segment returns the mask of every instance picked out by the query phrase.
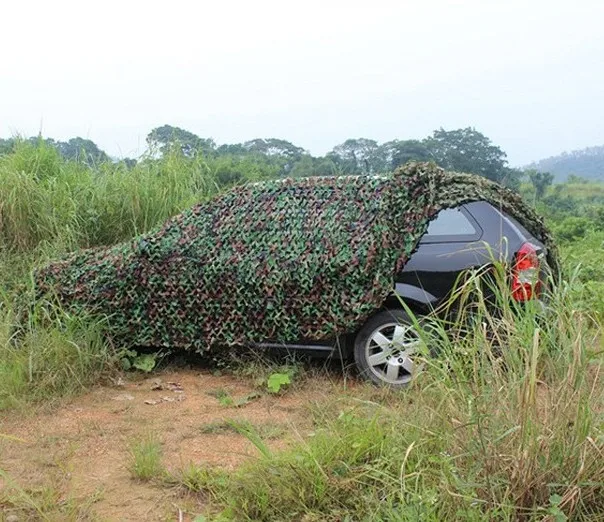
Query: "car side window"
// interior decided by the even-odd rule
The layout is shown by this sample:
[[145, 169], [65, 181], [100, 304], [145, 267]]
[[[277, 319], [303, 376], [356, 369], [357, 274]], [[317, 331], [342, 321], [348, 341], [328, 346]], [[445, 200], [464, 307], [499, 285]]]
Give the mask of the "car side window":
[[444, 209], [439, 212], [435, 219], [430, 222], [426, 233], [422, 238], [421, 242], [445, 242], [470, 241], [479, 239], [482, 232], [467, 210], [458, 207], [456, 208]]

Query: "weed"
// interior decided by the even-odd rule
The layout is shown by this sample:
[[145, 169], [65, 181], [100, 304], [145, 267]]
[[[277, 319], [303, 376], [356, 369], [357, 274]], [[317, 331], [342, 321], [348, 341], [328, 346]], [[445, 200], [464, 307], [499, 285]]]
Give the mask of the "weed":
[[138, 440], [131, 443], [129, 450], [130, 456], [129, 470], [133, 477], [140, 480], [146, 481], [159, 478], [166, 473], [162, 463], [162, 451], [161, 444], [155, 436], [150, 434]]
[[19, 484], [8, 474], [0, 469], [0, 477], [6, 484], [0, 492], [0, 517], [3, 513], [7, 518], [11, 515], [17, 520], [35, 520], [50, 521], [59, 520], [69, 522], [92, 522], [98, 520], [93, 510], [93, 504], [100, 500], [103, 494], [102, 490], [98, 490], [84, 498], [77, 498], [65, 493], [57, 484], [61, 482], [60, 478], [52, 481], [52, 484], [25, 487]]
[[73, 315], [45, 302], [34, 308], [25, 324], [18, 325], [16, 307], [6, 297], [0, 304], [0, 410], [12, 407], [21, 407], [29, 403], [74, 394], [97, 382], [101, 376], [112, 368], [113, 362], [110, 350], [103, 337], [103, 321], [89, 317]]
[[[202, 434], [230, 434], [228, 433], [242, 434], [237, 421], [227, 419], [223, 421], [206, 424], [199, 429]], [[262, 439], [270, 440], [280, 438], [286, 433], [286, 429], [284, 426], [277, 424], [272, 423], [259, 424], [255, 423], [251, 425], [252, 429], [259, 434]]]
[[237, 398], [232, 397], [229, 392], [221, 388], [220, 389], [212, 390], [206, 393], [209, 395], [216, 398], [219, 402], [221, 406], [226, 407], [233, 407], [237, 408], [242, 407], [248, 404], [254, 400], [259, 398], [262, 396], [256, 392], [251, 392], [241, 397]]
[[270, 392], [274, 394], [277, 394], [289, 385], [291, 384], [291, 380], [289, 374], [285, 373], [272, 373], [267, 380], [267, 387]]
[[121, 355], [120, 362], [123, 370], [127, 370], [136, 369], [146, 373], [151, 372], [157, 365], [158, 354], [140, 354], [134, 350], [124, 350]]
[[[517, 307], [497, 277], [489, 291], [497, 306], [487, 306], [484, 281], [469, 279], [461, 302], [474, 302], [472, 317], [463, 314], [456, 321], [458, 331], [439, 319], [422, 321], [421, 336], [424, 348], [423, 370], [404, 393], [380, 389], [378, 403], [371, 398], [378, 392], [364, 387], [352, 401], [334, 397], [332, 408], [323, 405], [312, 436], [288, 450], [276, 453], [269, 451], [258, 432], [247, 426], [238, 427], [258, 448], [262, 458], [249, 462], [230, 477], [220, 502], [227, 507], [223, 515], [235, 520], [288, 520], [303, 514], [309, 520], [338, 520], [348, 516], [361, 520], [430, 520], [539, 519], [547, 516], [582, 520], [604, 511], [604, 465], [604, 396], [601, 373], [604, 366], [591, 324], [574, 310], [571, 290], [560, 287], [550, 296], [546, 316], [536, 302]], [[438, 347], [438, 358], [431, 357], [432, 347]]]
[[176, 484], [184, 488], [189, 491], [197, 493], [207, 493], [212, 491], [215, 486], [216, 480], [216, 473], [212, 473], [212, 471], [206, 468], [190, 463], [183, 468], [175, 473], [170, 475], [168, 479], [168, 483]]

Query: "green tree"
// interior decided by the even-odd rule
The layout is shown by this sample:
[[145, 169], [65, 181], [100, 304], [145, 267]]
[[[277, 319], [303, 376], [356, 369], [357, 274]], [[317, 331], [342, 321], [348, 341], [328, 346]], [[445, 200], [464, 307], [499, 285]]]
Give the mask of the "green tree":
[[229, 186], [248, 181], [256, 181], [278, 177], [280, 168], [276, 163], [272, 162], [267, 158], [259, 155], [253, 156], [254, 155], [240, 156], [234, 155], [228, 156], [224, 155], [208, 160], [207, 164], [218, 186], [223, 187]]
[[111, 160], [110, 157], [93, 142], [93, 141], [79, 137], [75, 137], [66, 142], [58, 141], [54, 143], [52, 139], [46, 140], [53, 144], [64, 158], [71, 160], [78, 161], [88, 164], [92, 164]]
[[14, 147], [15, 140], [13, 138], [5, 139], [1, 139], [0, 137], [0, 154], [7, 154], [13, 151]]
[[261, 155], [272, 159], [275, 164], [279, 165], [280, 169], [280, 175], [290, 175], [294, 165], [307, 153], [304, 149], [293, 144], [286, 140], [274, 138], [263, 139], [258, 138], [245, 142], [242, 146], [248, 153]]
[[333, 160], [327, 157], [314, 157], [308, 154], [306, 154], [297, 161], [292, 168], [289, 175], [293, 177], [318, 176], [332, 176], [340, 173], [339, 168]]
[[364, 138], [348, 139], [343, 143], [334, 147], [327, 157], [334, 162], [343, 173], [348, 174], [370, 174], [383, 171], [387, 169], [386, 161], [383, 155], [383, 151], [375, 140]]
[[424, 143], [431, 153], [436, 163], [448, 170], [478, 174], [498, 182], [505, 182], [510, 175], [507, 165], [506, 154], [499, 147], [492, 144], [491, 140], [473, 128], [468, 128], [446, 131], [442, 128], [435, 131], [431, 137], [425, 139]]
[[274, 138], [264, 139], [257, 138], [246, 142], [243, 144], [243, 148], [248, 151], [254, 153], [260, 153], [269, 156], [278, 156], [294, 160], [298, 159], [305, 154], [305, 150], [302, 148], [297, 146], [286, 140]]
[[546, 192], [548, 187], [552, 185], [554, 178], [553, 174], [546, 172], [540, 172], [536, 170], [532, 169], [525, 172], [529, 180], [533, 186], [535, 191], [535, 201], [542, 199]]
[[215, 153], [219, 156], [231, 156], [244, 155], [248, 154], [248, 151], [241, 142], [236, 144], [225, 144], [218, 146]]
[[151, 151], [159, 151], [162, 155], [174, 147], [180, 148], [181, 152], [187, 157], [192, 157], [200, 153], [205, 156], [211, 155], [215, 152], [216, 146], [215, 142], [210, 138], [201, 138], [193, 133], [175, 126], [167, 125], [155, 128], [147, 135], [146, 141]]
[[568, 183], [581, 184], [586, 184], [590, 182], [590, 179], [582, 176], [579, 176], [575, 174], [569, 174], [567, 180]]
[[433, 160], [432, 153], [425, 143], [419, 140], [395, 140], [384, 143], [381, 147], [384, 160], [390, 169], [394, 170], [398, 167], [405, 164], [410, 161], [429, 161]]

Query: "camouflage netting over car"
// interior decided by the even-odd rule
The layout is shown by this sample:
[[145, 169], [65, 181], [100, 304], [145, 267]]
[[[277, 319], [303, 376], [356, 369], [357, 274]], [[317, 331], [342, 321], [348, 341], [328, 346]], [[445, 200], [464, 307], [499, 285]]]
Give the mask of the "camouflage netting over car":
[[64, 306], [110, 315], [109, 323], [117, 339], [128, 344], [206, 349], [212, 345], [242, 344], [267, 340], [290, 342], [302, 339], [317, 340], [356, 330], [392, 293], [394, 273], [403, 267], [438, 210], [477, 200], [487, 200], [519, 219], [533, 235], [543, 240], [550, 253], [550, 264], [555, 265], [555, 251], [550, 235], [537, 215], [514, 193], [479, 176], [449, 173], [430, 163], [412, 163], [387, 176], [308, 177], [243, 185], [181, 213], [153, 231], [114, 247], [82, 251], [45, 267], [35, 275], [39, 293], [55, 293]]

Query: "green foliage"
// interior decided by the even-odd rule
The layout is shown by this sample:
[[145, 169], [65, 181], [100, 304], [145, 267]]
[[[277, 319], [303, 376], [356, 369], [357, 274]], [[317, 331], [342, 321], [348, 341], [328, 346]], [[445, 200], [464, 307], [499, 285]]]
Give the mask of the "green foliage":
[[559, 223], [555, 225], [554, 230], [557, 235], [561, 240], [568, 241], [572, 241], [584, 237], [591, 227], [591, 221], [585, 217], [578, 217], [570, 216], [565, 218]]
[[4, 482], [3, 487], [0, 491], [0, 505], [3, 522], [23, 520], [34, 521], [66, 521], [73, 522], [96, 521], [97, 517], [94, 512], [94, 505], [99, 499], [99, 491], [86, 495], [86, 498], [77, 498], [70, 494], [66, 494], [59, 480], [55, 477], [44, 481], [44, 485], [29, 483], [25, 486], [21, 486], [9, 475], [0, 469], [0, 479]]
[[79, 137], [69, 139], [67, 142], [57, 141], [50, 138], [45, 138], [39, 136], [26, 139], [18, 137], [5, 140], [0, 139], [0, 154], [4, 154], [13, 153], [25, 144], [27, 144], [35, 148], [45, 148], [54, 150], [64, 159], [82, 163], [88, 165], [92, 165], [110, 160], [109, 156], [96, 145], [93, 141]]
[[429, 147], [426, 143], [426, 140], [422, 141], [418, 140], [395, 140], [386, 143], [381, 146], [386, 156], [386, 160], [389, 164], [391, 170], [393, 170], [411, 161], [433, 161], [434, 157]]
[[292, 159], [296, 159], [305, 153], [304, 149], [295, 145], [288, 141], [281, 139], [272, 138], [268, 139], [256, 139], [248, 141], [243, 144], [243, 148], [249, 152], [255, 152], [271, 156], [283, 156]]
[[[539, 306], [516, 306], [510, 296], [504, 269], [498, 268], [492, 288], [499, 310], [495, 315], [484, 299], [484, 280], [472, 277], [460, 291], [461, 302], [477, 302], [472, 321], [463, 311], [456, 324], [467, 326], [452, 331], [448, 322], [428, 320], [420, 332], [425, 354], [423, 369], [406, 393], [368, 390], [363, 398], [339, 396], [318, 408], [313, 433], [295, 446], [280, 452], [264, 451], [259, 443], [260, 459], [245, 464], [212, 491], [224, 509], [221, 516], [229, 520], [284, 520], [299, 519], [333, 521], [346, 519], [363, 520], [540, 520], [549, 515], [554, 520], [585, 520], [604, 509], [604, 469], [600, 463], [604, 444], [604, 402], [598, 369], [603, 362], [585, 317], [577, 313], [569, 287], [558, 288], [552, 293], [546, 318]], [[439, 358], [428, 357], [429, 347], [439, 350]]]
[[92, 168], [82, 164], [62, 159], [57, 150], [42, 142], [33, 145], [24, 141], [17, 144], [14, 153], [0, 157], [0, 248], [26, 253], [44, 244], [52, 244], [64, 250], [115, 243], [127, 239], [160, 223], [184, 208], [217, 192], [217, 184], [207, 164], [200, 158], [187, 158], [179, 153], [168, 154], [159, 160], [145, 159], [130, 170], [123, 164], [101, 164]]
[[133, 350], [124, 350], [121, 356], [120, 362], [123, 370], [136, 369], [148, 373], [152, 371], [156, 367], [158, 354], [140, 354]]
[[[32, 306], [28, 303], [18, 303], [7, 296], [0, 300], [0, 409], [25, 406], [29, 404], [75, 394], [97, 382], [103, 374], [112, 368], [112, 355], [104, 341], [102, 321], [81, 315], [73, 315], [51, 305], [42, 303], [30, 309], [24, 318], [23, 306]], [[27, 299], [27, 295], [21, 294], [21, 300]]]
[[342, 173], [347, 174], [373, 174], [387, 171], [390, 167], [385, 163], [381, 154], [381, 150], [378, 144], [375, 140], [364, 138], [348, 139], [343, 143], [336, 146], [328, 156], [338, 166]]
[[285, 373], [272, 373], [267, 380], [267, 387], [270, 392], [276, 394], [280, 392], [283, 388], [291, 384], [290, 374]]
[[189, 462], [185, 467], [175, 473], [171, 474], [167, 479], [168, 483], [176, 484], [189, 491], [196, 493], [204, 493], [210, 491], [214, 486], [216, 474], [211, 472], [211, 470], [205, 467], [199, 466]]
[[249, 181], [259, 181], [274, 178], [280, 175], [280, 165], [276, 163], [263, 160], [262, 157], [252, 156], [223, 155], [216, 158], [208, 164], [209, 169], [218, 186], [222, 188]]
[[554, 177], [551, 173], [543, 172], [539, 172], [535, 170], [529, 170], [525, 171], [525, 175], [527, 175], [535, 190], [535, 199], [538, 200], [542, 199], [547, 189], [553, 182]]
[[132, 442], [129, 447], [129, 454], [130, 460], [128, 468], [134, 478], [144, 481], [160, 478], [166, 474], [165, 469], [162, 463], [162, 449], [160, 441], [152, 434], [147, 434], [146, 436], [138, 440]]
[[471, 173], [483, 176], [494, 181], [505, 183], [511, 172], [507, 168], [506, 154], [498, 147], [492, 144], [491, 140], [473, 128], [469, 128], [446, 131], [442, 129], [434, 131], [433, 135], [423, 142], [430, 151], [437, 164], [448, 170]]
[[68, 142], [55, 142], [54, 145], [63, 158], [70, 160], [79, 161], [90, 165], [108, 161], [110, 159], [108, 155], [98, 147], [95, 143], [88, 139], [78, 137], [70, 139]]
[[[456, 520], [514, 519], [589, 520], [603, 511], [602, 471], [604, 399], [601, 382], [601, 322], [604, 317], [604, 185], [573, 178], [572, 183], [547, 187], [539, 205], [561, 240], [564, 280], [550, 298], [545, 319], [534, 306], [511, 310], [509, 296], [499, 290], [502, 313], [495, 316], [481, 309], [473, 322], [463, 318], [455, 325], [437, 322], [425, 323], [424, 345], [440, 349], [440, 359], [426, 358], [423, 371], [405, 394], [359, 387], [350, 401], [345, 390], [317, 412], [312, 434], [285, 451], [271, 451], [264, 442], [273, 432], [266, 427], [237, 422], [207, 428], [208, 432], [227, 428], [251, 439], [262, 457], [228, 474], [192, 464], [168, 478], [161, 462], [161, 445], [153, 435], [131, 444], [129, 469], [135, 478], [168, 480], [225, 507], [221, 520]], [[247, 151], [243, 144], [219, 147], [214, 155], [187, 154], [180, 148], [168, 148], [161, 158], [146, 157], [135, 165], [66, 161], [54, 145], [43, 140], [23, 141], [0, 142], [0, 286], [4, 294], [0, 308], [0, 409], [24, 406], [76, 393], [97, 382], [110, 369], [115, 358], [106, 343], [102, 321], [46, 305], [32, 308], [25, 286], [30, 268], [71, 249], [118, 243], [163, 222], [166, 218], [230, 185], [282, 175], [289, 164], [285, 154], [267, 155], [267, 151]], [[0, 503], [26, 518], [79, 519], [90, 515], [88, 503], [82, 513], [59, 488], [20, 489], [1, 471], [4, 484]], [[338, 158], [316, 158], [303, 154], [292, 164], [290, 175], [302, 176], [338, 173]], [[266, 389], [271, 374], [289, 375], [287, 368], [245, 366], [249, 376], [260, 376], [259, 386]], [[382, 148], [370, 169], [391, 160], [396, 150], [411, 154], [418, 143]], [[224, 391], [216, 394], [225, 406], [244, 405], [254, 397], [234, 398]], [[471, 280], [466, 289], [481, 291]], [[251, 280], [265, 280], [265, 273]]]
[[159, 152], [164, 155], [177, 151], [186, 157], [192, 157], [196, 155], [211, 155], [214, 151], [216, 146], [214, 141], [210, 138], [206, 139], [200, 137], [186, 130], [169, 125], [163, 125], [152, 130], [147, 136], [146, 141], [152, 153]]

